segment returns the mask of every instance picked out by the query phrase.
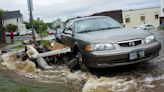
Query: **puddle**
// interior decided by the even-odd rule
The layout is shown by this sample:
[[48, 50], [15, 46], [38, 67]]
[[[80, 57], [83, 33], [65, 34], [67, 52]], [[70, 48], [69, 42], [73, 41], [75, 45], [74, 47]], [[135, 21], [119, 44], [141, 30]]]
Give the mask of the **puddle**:
[[[22, 61], [16, 57], [16, 52], [11, 52], [13, 53], [8, 53], [1, 56], [0, 59], [1, 68], [13, 71], [19, 75], [22, 76], [26, 77], [30, 79], [34, 79], [36, 81], [46, 83], [59, 83], [68, 85], [69, 88], [72, 89], [73, 92], [152, 92], [154, 91], [159, 92], [163, 90], [164, 82], [164, 74], [161, 74], [162, 70], [159, 74], [152, 75], [151, 72], [158, 70], [158, 66], [154, 65], [150, 66], [153, 67], [157, 67], [157, 69], [155, 68], [149, 68], [150, 69], [155, 69], [153, 70], [143, 70], [148, 68], [139, 69], [132, 71], [128, 71], [131, 73], [127, 74], [122, 74], [114, 76], [102, 76], [98, 78], [97, 76], [90, 73], [86, 73], [79, 70], [80, 71], [70, 72], [70, 70], [65, 66], [57, 66], [56, 69], [52, 70], [43, 70], [36, 68], [36, 65], [31, 61], [30, 60]], [[164, 58], [159, 60], [162, 60], [157, 62], [160, 63], [161, 63]], [[143, 72], [143, 71], [147, 71], [148, 72]], [[147, 67], [149, 66], [145, 66], [143, 67]]]

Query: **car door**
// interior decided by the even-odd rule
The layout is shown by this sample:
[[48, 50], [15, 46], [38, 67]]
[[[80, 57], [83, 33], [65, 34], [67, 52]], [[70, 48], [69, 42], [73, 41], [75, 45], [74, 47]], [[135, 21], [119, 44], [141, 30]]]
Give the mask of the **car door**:
[[73, 26], [70, 24], [69, 23], [63, 32], [62, 37], [61, 35], [62, 39], [61, 39], [63, 44], [67, 46], [70, 46], [71, 47], [74, 41], [73, 37], [74, 33], [73, 30]]

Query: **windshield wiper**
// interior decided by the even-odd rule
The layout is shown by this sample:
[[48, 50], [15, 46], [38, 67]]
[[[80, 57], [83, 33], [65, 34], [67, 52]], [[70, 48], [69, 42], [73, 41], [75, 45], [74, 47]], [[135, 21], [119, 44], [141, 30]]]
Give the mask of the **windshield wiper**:
[[85, 33], [94, 31], [96, 30], [86, 30], [78, 32], [79, 33]]
[[111, 29], [111, 27], [107, 27], [107, 28], [96, 29], [99, 30], [104, 30]]
[[120, 27], [111, 27], [111, 29], [122, 28]]
[[109, 27], [105, 28], [97, 29], [98, 30], [103, 30], [112, 29], [121, 28], [119, 27]]

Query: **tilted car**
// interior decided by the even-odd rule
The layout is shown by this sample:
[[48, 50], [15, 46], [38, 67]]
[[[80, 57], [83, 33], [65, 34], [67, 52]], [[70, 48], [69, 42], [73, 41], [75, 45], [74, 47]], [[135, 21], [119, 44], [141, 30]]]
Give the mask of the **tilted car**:
[[101, 68], [118, 66], [125, 65], [133, 64], [149, 60], [158, 56], [161, 48], [161, 44], [156, 40], [154, 35], [148, 31], [129, 28], [125, 28], [117, 22], [111, 18], [110, 17], [102, 16], [95, 16], [91, 17], [88, 17], [80, 18], [69, 21], [62, 35], [62, 43], [67, 46], [70, 46], [74, 54], [79, 54], [77, 55], [81, 56], [80, 63], [79, 61], [80, 66], [83, 66], [95, 68]]
[[23, 30], [25, 31], [21, 31], [20, 30], [19, 35], [31, 35], [32, 33], [32, 31], [30, 30]]

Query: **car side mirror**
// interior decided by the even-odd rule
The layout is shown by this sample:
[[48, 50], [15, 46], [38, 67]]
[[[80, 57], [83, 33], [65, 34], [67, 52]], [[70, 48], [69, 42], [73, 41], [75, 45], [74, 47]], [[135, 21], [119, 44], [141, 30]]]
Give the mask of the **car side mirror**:
[[72, 31], [72, 28], [71, 28], [66, 29]]
[[64, 33], [66, 34], [73, 35], [73, 32], [70, 30], [66, 30]]

